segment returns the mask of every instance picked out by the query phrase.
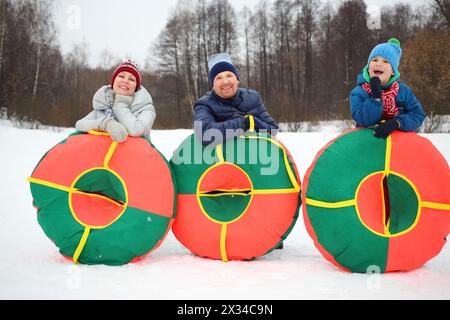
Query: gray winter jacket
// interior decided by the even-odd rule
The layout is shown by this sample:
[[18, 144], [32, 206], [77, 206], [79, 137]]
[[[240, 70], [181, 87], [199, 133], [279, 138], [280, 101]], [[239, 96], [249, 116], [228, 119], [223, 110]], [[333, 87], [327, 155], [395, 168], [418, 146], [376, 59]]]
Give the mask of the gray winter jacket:
[[111, 86], [107, 85], [100, 88], [95, 94], [93, 98], [93, 106], [94, 110], [85, 117], [77, 121], [75, 126], [78, 131], [85, 132], [92, 130], [101, 130], [100, 127], [102, 121], [109, 117], [113, 117], [125, 127], [131, 136], [139, 137], [140, 136], [149, 137], [156, 115], [152, 98], [149, 92], [143, 87], [132, 96], [116, 96]]

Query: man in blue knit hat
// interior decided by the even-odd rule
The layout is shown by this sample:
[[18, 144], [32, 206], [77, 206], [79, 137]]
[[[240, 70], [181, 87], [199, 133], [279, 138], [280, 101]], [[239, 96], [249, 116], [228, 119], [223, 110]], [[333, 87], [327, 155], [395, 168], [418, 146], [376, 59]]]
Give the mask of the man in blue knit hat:
[[204, 145], [208, 145], [212, 143], [217, 144], [240, 135], [244, 132], [250, 129], [250, 123], [254, 123], [254, 128], [256, 132], [265, 132], [271, 134], [275, 134], [278, 126], [267, 111], [258, 92], [254, 90], [239, 88], [239, 73], [231, 61], [229, 54], [223, 52], [210, 56], [208, 63], [209, 70], [208, 77], [208, 81], [212, 90], [195, 102], [194, 107], [194, 128], [196, 136]]
[[398, 70], [402, 51], [400, 43], [397, 39], [393, 38], [386, 43], [378, 44], [372, 51], [369, 56], [368, 63], [364, 68], [361, 74], [358, 75], [357, 81], [358, 85], [352, 91], [350, 95], [350, 103], [352, 115], [358, 126], [367, 127], [376, 126], [374, 133], [376, 137], [386, 139], [394, 130], [409, 131], [416, 131], [421, 125], [425, 119], [426, 115], [420, 103], [414, 95], [411, 89], [403, 83], [399, 82], [400, 78], [400, 74]]

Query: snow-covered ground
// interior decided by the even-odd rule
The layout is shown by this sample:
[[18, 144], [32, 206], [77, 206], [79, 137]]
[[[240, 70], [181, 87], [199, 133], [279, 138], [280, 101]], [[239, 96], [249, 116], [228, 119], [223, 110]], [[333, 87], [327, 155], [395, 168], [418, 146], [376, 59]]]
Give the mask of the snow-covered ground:
[[[438, 256], [419, 269], [405, 273], [383, 274], [354, 274], [343, 272], [325, 260], [314, 246], [305, 228], [301, 216], [285, 244], [285, 248], [250, 262], [232, 262], [226, 263], [196, 257], [181, 245], [170, 232], [162, 246], [140, 263], [118, 267], [74, 265], [59, 255], [58, 250], [46, 236], [38, 225], [27, 178], [46, 151], [65, 138], [72, 130], [29, 130], [14, 128], [6, 121], [0, 120], [0, 253], [0, 299], [268, 299], [272, 300], [285, 299], [450, 299], [450, 249], [448, 244]], [[326, 132], [308, 133], [281, 133], [279, 137], [293, 155], [302, 177], [314, 158], [318, 150], [339, 133], [327, 128]], [[153, 131], [152, 142], [168, 159], [184, 138], [191, 134], [191, 130], [174, 130], [170, 131]], [[430, 134], [425, 136], [450, 160], [450, 134]]]

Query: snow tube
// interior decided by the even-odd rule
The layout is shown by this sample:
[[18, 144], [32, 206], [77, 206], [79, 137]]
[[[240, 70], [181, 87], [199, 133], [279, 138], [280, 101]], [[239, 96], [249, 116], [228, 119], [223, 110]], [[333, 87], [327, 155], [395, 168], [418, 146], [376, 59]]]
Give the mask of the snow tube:
[[130, 138], [124, 143], [113, 142], [107, 134], [96, 132], [89, 134], [75, 133], [54, 147], [42, 158], [29, 179], [34, 205], [38, 211], [38, 221], [45, 233], [56, 245], [63, 256], [72, 259], [75, 263], [90, 264], [120, 265], [138, 261], [160, 245], [172, 225], [175, 215], [175, 188], [171, 170], [166, 160], [146, 138]]
[[175, 236], [185, 247], [198, 256], [224, 261], [239, 260], [249, 260], [266, 254], [278, 246], [288, 235], [293, 227], [298, 216], [301, 202], [300, 181], [294, 161], [285, 147], [273, 137], [265, 134], [248, 133], [219, 145], [204, 147], [193, 134], [185, 140], [175, 152], [170, 163], [178, 182], [177, 218], [172, 229]]
[[304, 219], [308, 233], [313, 238], [315, 245], [326, 259], [346, 271], [363, 273], [370, 272], [387, 272], [412, 270], [421, 266], [440, 252], [450, 231], [450, 170], [446, 160], [430, 141], [414, 133], [395, 132], [386, 140], [374, 138], [372, 129], [354, 129], [343, 134], [332, 141], [321, 150], [305, 175], [303, 195], [305, 202], [303, 209]]

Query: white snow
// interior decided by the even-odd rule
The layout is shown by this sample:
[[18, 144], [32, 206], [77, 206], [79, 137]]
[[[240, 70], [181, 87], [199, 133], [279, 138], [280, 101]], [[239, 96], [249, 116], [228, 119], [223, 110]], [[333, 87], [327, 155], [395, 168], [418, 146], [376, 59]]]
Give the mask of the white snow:
[[[57, 248], [44, 234], [37, 221], [27, 178], [45, 152], [72, 133], [73, 129], [59, 130], [30, 130], [14, 128], [6, 121], [0, 121], [0, 198], [1, 202], [0, 217], [0, 299], [206, 299], [377, 299], [450, 299], [450, 249], [448, 244], [438, 256], [419, 269], [407, 273], [379, 274], [355, 274], [343, 272], [325, 260], [314, 246], [305, 228], [301, 215], [285, 244], [285, 248], [250, 262], [232, 262], [226, 263], [196, 257], [181, 245], [170, 232], [161, 247], [139, 263], [119, 267], [74, 265], [59, 254]], [[320, 149], [339, 133], [327, 128], [326, 132], [308, 133], [281, 133], [279, 137], [293, 155], [302, 177]], [[191, 134], [192, 130], [174, 130], [170, 131], [153, 131], [152, 138], [154, 145], [169, 159], [182, 140]], [[424, 136], [431, 140], [446, 158], [450, 160], [450, 134], [430, 134]]]

